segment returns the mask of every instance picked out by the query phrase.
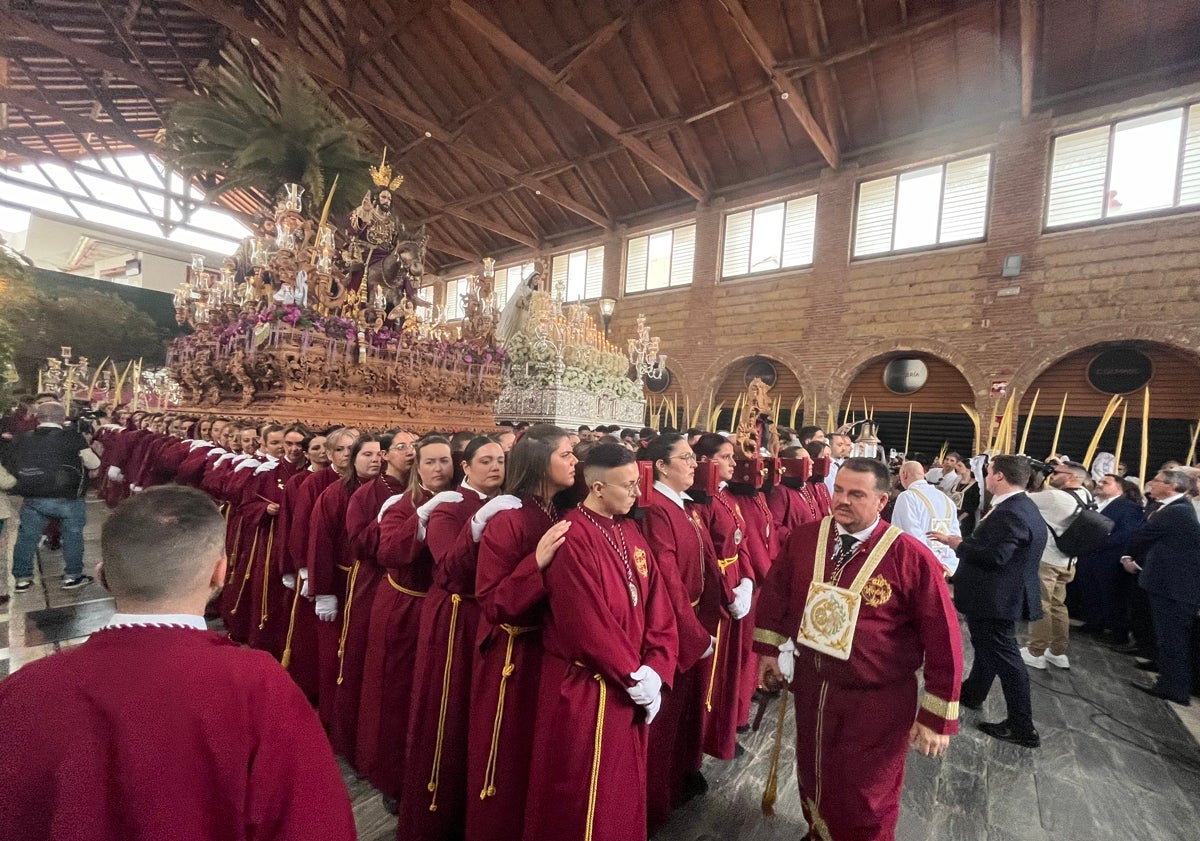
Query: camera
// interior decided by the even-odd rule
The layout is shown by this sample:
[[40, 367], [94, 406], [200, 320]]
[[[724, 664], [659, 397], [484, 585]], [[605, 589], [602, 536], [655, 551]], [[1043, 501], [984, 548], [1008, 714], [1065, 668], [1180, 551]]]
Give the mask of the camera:
[[1032, 468], [1047, 478], [1051, 475], [1060, 462], [1055, 459], [1049, 459], [1045, 461], [1041, 461], [1031, 458], [1029, 461]]

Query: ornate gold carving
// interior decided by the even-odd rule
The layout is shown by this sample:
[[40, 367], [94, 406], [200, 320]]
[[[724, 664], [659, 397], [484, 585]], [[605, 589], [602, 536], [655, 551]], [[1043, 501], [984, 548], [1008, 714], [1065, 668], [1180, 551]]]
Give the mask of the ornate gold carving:
[[639, 574], [644, 578], [648, 578], [648, 565], [647, 556], [644, 550], [639, 547], [634, 550], [633, 557], [635, 566]]

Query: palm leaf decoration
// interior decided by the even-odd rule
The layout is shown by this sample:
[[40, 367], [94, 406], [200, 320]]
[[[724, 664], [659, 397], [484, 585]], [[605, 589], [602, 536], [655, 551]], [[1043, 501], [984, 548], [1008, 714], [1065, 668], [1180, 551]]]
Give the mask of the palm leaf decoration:
[[355, 207], [372, 185], [368, 169], [371, 162], [360, 140], [369, 130], [362, 119], [347, 120], [306, 72], [291, 65], [280, 69], [273, 80], [273, 94], [260, 87], [242, 67], [232, 64], [219, 69], [211, 68], [200, 78], [208, 96], [175, 105], [168, 114], [165, 153], [169, 163], [187, 176], [214, 175], [221, 179], [209, 196], [252, 187], [272, 196], [284, 182], [300, 183], [306, 190], [306, 214], [315, 218], [326, 201], [326, 190], [338, 179], [339, 187], [333, 198], [331, 213], [342, 214]]

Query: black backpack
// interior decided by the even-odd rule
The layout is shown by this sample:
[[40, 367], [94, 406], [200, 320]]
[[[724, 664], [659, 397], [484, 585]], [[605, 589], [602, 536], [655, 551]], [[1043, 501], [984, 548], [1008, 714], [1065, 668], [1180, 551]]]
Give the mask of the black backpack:
[[1094, 501], [1083, 503], [1075, 493], [1071, 494], [1076, 497], [1077, 510], [1072, 520], [1060, 534], [1047, 526], [1054, 538], [1058, 549], [1067, 557], [1076, 558], [1086, 555], [1102, 547], [1115, 526], [1114, 522], [1099, 511]]
[[[77, 499], [82, 495], [86, 479], [78, 453], [86, 444], [82, 437], [72, 431], [43, 428], [22, 434], [12, 441], [8, 453], [9, 471], [18, 482], [11, 493], [24, 497]], [[77, 438], [80, 447], [73, 450]]]

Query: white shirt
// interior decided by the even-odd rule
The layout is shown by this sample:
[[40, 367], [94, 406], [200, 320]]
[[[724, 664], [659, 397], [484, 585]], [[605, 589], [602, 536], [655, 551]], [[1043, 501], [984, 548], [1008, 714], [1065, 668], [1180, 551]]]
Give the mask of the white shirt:
[[831, 498], [834, 491], [835, 477], [845, 459], [832, 459], [831, 457], [829, 472], [823, 481], [828, 488]]
[[[868, 539], [880, 522], [880, 518], [877, 518], [870, 526], [863, 530], [852, 534], [856, 541], [860, 543]], [[843, 526], [835, 521], [836, 531], [839, 536], [850, 534]]]
[[897, 498], [893, 510], [892, 523], [930, 549], [941, 564], [953, 574], [958, 564], [958, 558], [954, 550], [946, 544], [931, 541], [926, 534], [931, 531], [944, 533], [961, 537], [961, 530], [954, 504], [945, 493], [922, 478], [913, 482]]
[[480, 491], [472, 486], [464, 479], [459, 486], [475, 493], [482, 500], [488, 499], [488, 495]]
[[1118, 497], [1104, 498], [1096, 496], [1094, 498], [1097, 506], [1097, 510], [1102, 512], [1107, 506], [1111, 502]]
[[150, 626], [181, 626], [197, 630], [208, 630], [207, 624], [202, 616], [187, 614], [131, 614], [117, 612], [103, 628]]
[[655, 481], [653, 488], [663, 495], [670, 499], [682, 509], [685, 509], [685, 501], [691, 501], [691, 498], [685, 493], [679, 493], [674, 490], [661, 481]]

